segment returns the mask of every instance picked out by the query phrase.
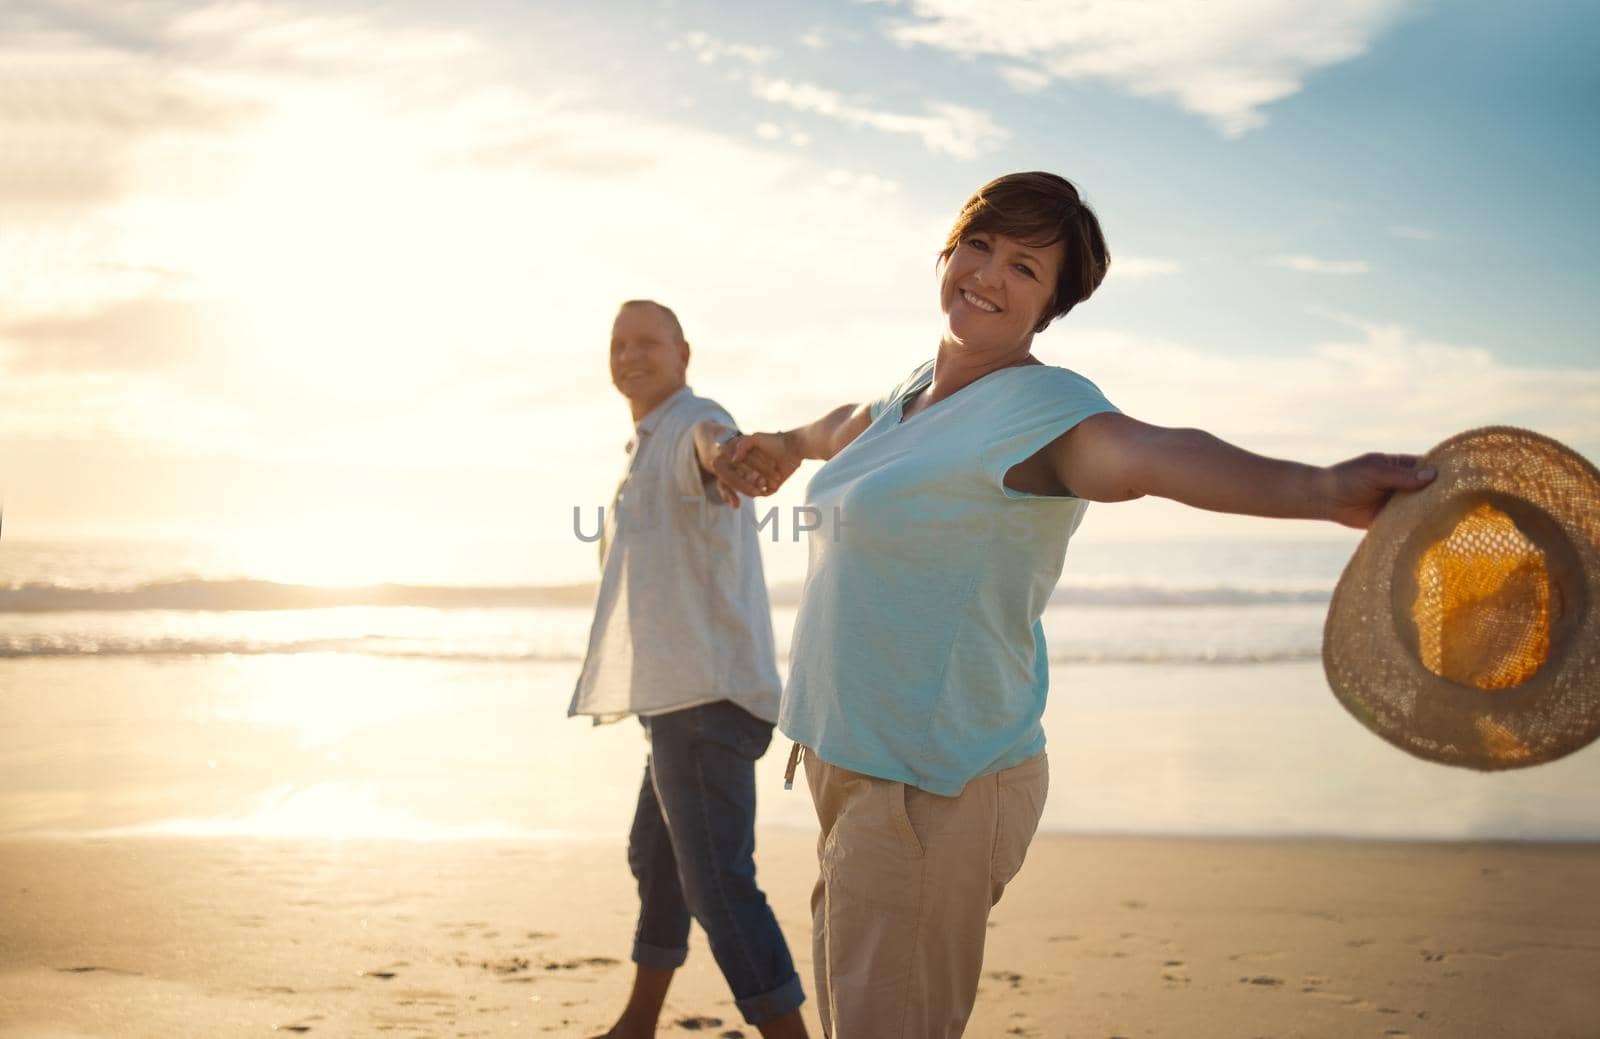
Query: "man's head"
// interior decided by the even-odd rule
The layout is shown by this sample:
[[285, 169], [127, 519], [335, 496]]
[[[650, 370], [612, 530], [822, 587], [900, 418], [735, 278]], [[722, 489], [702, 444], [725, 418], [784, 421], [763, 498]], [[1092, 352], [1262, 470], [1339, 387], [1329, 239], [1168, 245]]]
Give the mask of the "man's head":
[[940, 256], [946, 262], [965, 239], [981, 234], [1003, 235], [1031, 247], [1042, 248], [1061, 242], [1064, 251], [1051, 302], [1045, 309], [1036, 330], [1040, 330], [1090, 296], [1101, 283], [1110, 264], [1109, 253], [1097, 218], [1082, 200], [1076, 187], [1062, 176], [1044, 172], [1023, 172], [1000, 177], [983, 186], [965, 203], [952, 228]]
[[635, 418], [642, 417], [685, 384], [690, 350], [677, 317], [670, 308], [651, 300], [630, 300], [622, 304], [613, 325], [610, 346], [610, 368], [613, 384], [628, 399]]

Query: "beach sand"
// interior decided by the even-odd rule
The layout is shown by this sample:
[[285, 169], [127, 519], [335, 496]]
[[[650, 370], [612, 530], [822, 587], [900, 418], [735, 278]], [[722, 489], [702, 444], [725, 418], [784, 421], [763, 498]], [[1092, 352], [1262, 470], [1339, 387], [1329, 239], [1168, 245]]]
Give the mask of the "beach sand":
[[[627, 990], [633, 897], [620, 833], [615, 841], [307, 842], [203, 838], [19, 839], [0, 842], [0, 1036], [586, 1036], [606, 1026]], [[1414, 1037], [1554, 1039], [1600, 1034], [1600, 845], [1374, 843], [1045, 836], [994, 914], [978, 1006], [967, 1034], [976, 1037]], [[760, 873], [811, 989], [807, 897], [814, 874], [813, 837], [802, 829], [765, 827], [760, 832]], [[755, 1037], [755, 1029], [742, 1023], [698, 932], [669, 1000], [662, 1035]]]

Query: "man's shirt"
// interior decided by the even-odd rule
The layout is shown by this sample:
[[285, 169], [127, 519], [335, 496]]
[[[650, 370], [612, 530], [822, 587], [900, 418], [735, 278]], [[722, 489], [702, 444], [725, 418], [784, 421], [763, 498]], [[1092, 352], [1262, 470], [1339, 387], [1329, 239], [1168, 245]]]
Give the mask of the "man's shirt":
[[715, 402], [697, 396], [685, 385], [638, 422], [623, 480], [603, 520], [602, 573], [586, 657], [568, 713], [609, 721], [629, 714], [654, 715], [727, 698], [764, 720], [776, 721], [781, 693], [767, 596], [751, 503], [736, 511], [722, 502], [698, 465], [692, 428], [707, 419], [733, 427], [735, 421]]

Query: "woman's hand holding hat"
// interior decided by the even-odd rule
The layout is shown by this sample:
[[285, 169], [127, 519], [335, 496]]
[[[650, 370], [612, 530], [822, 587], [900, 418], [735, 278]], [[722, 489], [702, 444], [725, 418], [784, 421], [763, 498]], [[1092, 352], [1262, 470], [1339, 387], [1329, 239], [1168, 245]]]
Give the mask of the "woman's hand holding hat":
[[[1390, 743], [1424, 759], [1480, 770], [1519, 768], [1554, 760], [1600, 739], [1600, 472], [1578, 453], [1541, 434], [1507, 427], [1486, 427], [1454, 435], [1428, 452], [1426, 463], [1439, 474], [1423, 493], [1398, 496], [1376, 517], [1341, 577], [1333, 596], [1324, 633], [1323, 660], [1331, 689], [1356, 718]], [[1352, 485], [1384, 479], [1381, 455], [1335, 466]]]
[[1326, 470], [1326, 501], [1328, 518], [1345, 526], [1366, 529], [1395, 492], [1420, 490], [1433, 480], [1436, 474], [1432, 468], [1420, 468], [1419, 456], [1370, 453], [1335, 465]]

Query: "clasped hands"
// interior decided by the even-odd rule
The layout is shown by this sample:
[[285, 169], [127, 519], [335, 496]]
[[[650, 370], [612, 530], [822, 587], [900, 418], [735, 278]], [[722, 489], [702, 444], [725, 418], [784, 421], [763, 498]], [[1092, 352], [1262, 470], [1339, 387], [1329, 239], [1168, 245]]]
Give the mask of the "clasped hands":
[[718, 493], [727, 504], [738, 509], [740, 494], [755, 497], [774, 494], [798, 468], [803, 459], [791, 433], [740, 433], [714, 449], [709, 466], [716, 479]]

